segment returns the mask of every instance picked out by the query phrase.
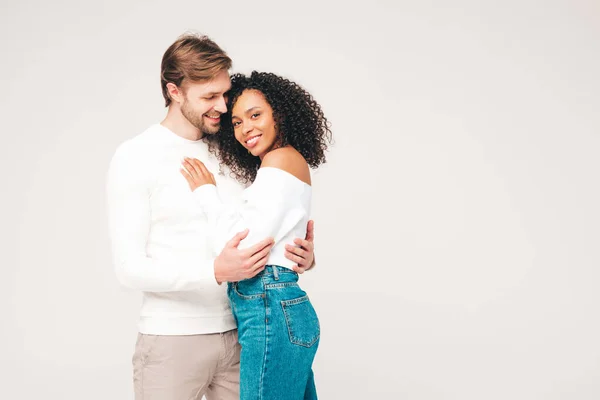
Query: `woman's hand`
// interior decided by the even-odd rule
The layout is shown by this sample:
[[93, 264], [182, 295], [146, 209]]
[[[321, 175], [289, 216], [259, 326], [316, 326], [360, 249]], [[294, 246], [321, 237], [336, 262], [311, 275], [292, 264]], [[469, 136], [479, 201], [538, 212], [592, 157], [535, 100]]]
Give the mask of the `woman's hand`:
[[203, 163], [197, 159], [185, 157], [182, 162], [183, 167], [180, 171], [187, 181], [192, 191], [203, 185], [210, 184], [216, 185], [216, 182], [212, 173], [210, 173]]

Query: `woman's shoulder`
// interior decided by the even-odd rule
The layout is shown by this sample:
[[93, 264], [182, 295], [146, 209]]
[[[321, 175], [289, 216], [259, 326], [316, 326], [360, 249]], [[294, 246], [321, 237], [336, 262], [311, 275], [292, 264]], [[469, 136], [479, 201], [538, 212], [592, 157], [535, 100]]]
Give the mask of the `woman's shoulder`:
[[268, 167], [280, 169], [294, 176], [305, 183], [309, 185], [311, 184], [310, 171], [309, 167], [305, 159], [297, 150], [290, 146], [283, 147], [273, 150], [267, 153], [263, 159], [261, 164], [261, 168]]

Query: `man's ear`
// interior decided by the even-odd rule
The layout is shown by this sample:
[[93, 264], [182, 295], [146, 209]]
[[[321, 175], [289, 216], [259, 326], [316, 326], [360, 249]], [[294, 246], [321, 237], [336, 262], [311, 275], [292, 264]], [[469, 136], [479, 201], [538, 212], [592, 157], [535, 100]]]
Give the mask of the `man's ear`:
[[172, 83], [167, 83], [167, 89], [170, 97], [173, 102], [180, 104], [184, 102], [184, 95], [183, 90], [182, 90], [174, 84]]

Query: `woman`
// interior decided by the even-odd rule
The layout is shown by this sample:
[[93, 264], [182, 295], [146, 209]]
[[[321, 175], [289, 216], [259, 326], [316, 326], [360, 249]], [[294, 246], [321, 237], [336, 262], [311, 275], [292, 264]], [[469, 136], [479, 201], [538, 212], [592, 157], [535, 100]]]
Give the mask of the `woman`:
[[303, 88], [284, 78], [268, 73], [255, 72], [248, 77], [242, 74], [232, 75], [227, 114], [222, 114], [222, 130], [211, 148], [236, 178], [245, 183], [253, 183], [243, 192], [244, 204], [240, 209], [226, 208], [220, 201], [213, 176], [198, 159], [185, 159], [182, 171], [214, 229], [214, 249], [219, 252], [232, 234], [248, 228], [251, 232], [239, 247], [247, 247], [266, 237], [273, 237], [275, 241], [265, 269], [253, 278], [228, 284], [228, 293], [232, 310], [238, 326], [238, 335], [241, 346], [240, 379], [240, 399], [245, 400], [253, 399], [274, 400], [316, 399], [317, 395], [311, 366], [319, 343], [320, 331], [318, 318], [306, 294], [298, 285], [298, 274], [293, 271], [294, 263], [284, 257], [286, 243], [293, 243], [294, 237], [304, 237], [309, 218], [312, 187], [309, 167], [315, 168], [326, 161], [324, 153], [331, 138], [331, 132], [320, 106]]

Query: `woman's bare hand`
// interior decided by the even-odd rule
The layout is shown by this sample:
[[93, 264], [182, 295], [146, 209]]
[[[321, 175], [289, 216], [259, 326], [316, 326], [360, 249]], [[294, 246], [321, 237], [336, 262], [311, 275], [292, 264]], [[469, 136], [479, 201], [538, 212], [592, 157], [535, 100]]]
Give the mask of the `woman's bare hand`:
[[180, 171], [187, 181], [192, 191], [203, 185], [209, 184], [216, 185], [216, 182], [213, 175], [199, 159], [185, 157], [182, 162], [183, 167]]

